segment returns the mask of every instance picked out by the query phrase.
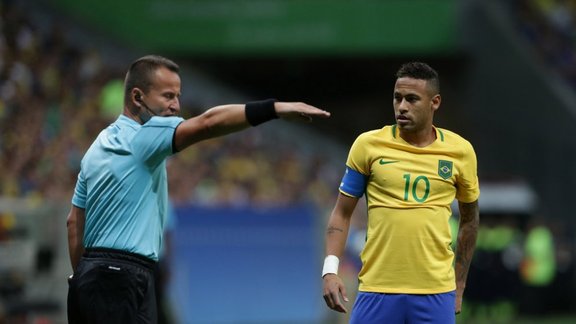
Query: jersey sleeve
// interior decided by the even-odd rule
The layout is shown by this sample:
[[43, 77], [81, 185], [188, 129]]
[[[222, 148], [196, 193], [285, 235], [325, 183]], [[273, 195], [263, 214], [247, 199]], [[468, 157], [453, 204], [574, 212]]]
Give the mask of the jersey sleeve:
[[457, 185], [456, 199], [461, 202], [468, 203], [477, 200], [480, 194], [478, 177], [477, 172], [477, 160], [475, 152], [471, 144], [467, 142], [463, 152], [462, 161], [462, 170], [457, 180]]
[[361, 134], [355, 141], [352, 145], [348, 155], [346, 165], [352, 169], [366, 176], [370, 174], [370, 167], [368, 149], [367, 137], [365, 134]]
[[134, 151], [141, 155], [141, 158], [151, 166], [161, 163], [167, 157], [173, 154], [173, 139], [176, 127], [184, 120], [179, 117], [152, 117], [148, 122], [144, 124], [137, 135], [135, 136], [132, 144]]

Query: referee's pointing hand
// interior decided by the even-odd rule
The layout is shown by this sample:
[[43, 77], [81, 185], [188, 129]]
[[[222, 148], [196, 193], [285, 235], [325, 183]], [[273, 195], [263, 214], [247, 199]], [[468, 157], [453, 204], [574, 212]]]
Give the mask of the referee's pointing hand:
[[275, 105], [276, 113], [279, 118], [291, 121], [296, 121], [311, 122], [315, 118], [330, 118], [330, 113], [326, 111], [304, 103], [300, 102], [276, 102]]

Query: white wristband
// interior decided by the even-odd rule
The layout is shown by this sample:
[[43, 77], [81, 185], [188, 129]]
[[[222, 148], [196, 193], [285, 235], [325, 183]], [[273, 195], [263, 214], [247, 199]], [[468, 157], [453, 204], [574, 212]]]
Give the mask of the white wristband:
[[339, 260], [338, 256], [333, 255], [329, 255], [325, 258], [323, 267], [322, 276], [323, 277], [327, 274], [338, 274]]

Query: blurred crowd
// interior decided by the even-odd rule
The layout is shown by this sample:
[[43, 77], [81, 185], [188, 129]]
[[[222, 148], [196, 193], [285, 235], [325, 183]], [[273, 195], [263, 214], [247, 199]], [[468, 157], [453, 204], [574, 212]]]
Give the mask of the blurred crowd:
[[531, 43], [539, 59], [559, 73], [571, 86], [576, 88], [576, 1], [570, 0], [507, 0], [510, 4], [510, 9], [518, 30], [522, 35], [526, 39]]
[[282, 206], [298, 203], [312, 202], [318, 205], [328, 205], [335, 198], [342, 168], [334, 168], [330, 159], [319, 154], [306, 154], [286, 143], [282, 144], [280, 139], [264, 131], [251, 130], [240, 136], [234, 136], [201, 143], [183, 152], [169, 161], [169, 181], [172, 200], [176, 204], [190, 202], [198, 204], [241, 205], [271, 205]]
[[25, 197], [43, 199], [69, 200], [81, 156], [105, 122], [98, 109], [98, 95], [107, 75], [95, 52], [82, 50], [66, 43], [63, 31], [56, 24], [47, 29], [35, 25], [22, 11], [4, 1], [1, 8], [0, 59], [0, 125], [1, 130], [0, 157], [3, 170], [0, 174], [0, 195], [6, 197]]
[[[101, 53], [95, 49], [72, 43], [65, 38], [65, 31], [56, 23], [46, 26], [38, 26], [20, 9], [4, 0], [1, 7], [0, 60], [0, 157], [3, 170], [0, 174], [0, 196], [69, 201], [73, 190], [82, 155], [99, 132], [122, 111], [122, 80], [124, 71], [118, 71], [105, 64]], [[319, 150], [306, 153], [298, 146], [286, 140], [287, 136], [274, 136], [282, 127], [271, 128], [253, 128], [238, 134], [201, 143], [173, 157], [169, 162], [169, 183], [170, 193], [175, 203], [222, 204], [226, 205], [259, 204], [283, 205], [310, 201], [330, 205], [335, 197], [343, 166], [334, 166], [330, 159]], [[187, 117], [200, 111], [201, 107], [183, 107], [183, 116]]]

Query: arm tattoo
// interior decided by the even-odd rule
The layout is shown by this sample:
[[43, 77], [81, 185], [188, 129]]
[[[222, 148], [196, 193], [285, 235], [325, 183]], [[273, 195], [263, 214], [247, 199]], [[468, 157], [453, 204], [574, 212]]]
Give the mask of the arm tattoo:
[[455, 267], [456, 273], [456, 281], [458, 282], [465, 283], [473, 255], [476, 244], [476, 240], [479, 224], [479, 212], [478, 201], [470, 203], [463, 203], [459, 202], [460, 218], [460, 225], [458, 233]]
[[336, 232], [342, 232], [340, 233], [344, 232], [343, 229], [337, 227], [331, 226], [330, 225], [327, 229], [327, 233], [330, 234], [332, 234]]

